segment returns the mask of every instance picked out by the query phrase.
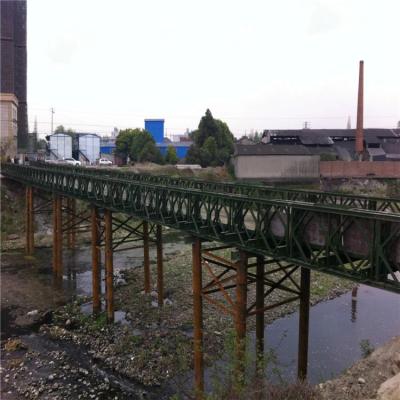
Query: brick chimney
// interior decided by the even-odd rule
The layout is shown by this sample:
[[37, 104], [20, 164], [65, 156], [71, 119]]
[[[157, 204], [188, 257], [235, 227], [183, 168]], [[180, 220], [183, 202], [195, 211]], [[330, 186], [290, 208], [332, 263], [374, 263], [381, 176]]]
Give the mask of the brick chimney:
[[359, 77], [358, 94], [357, 115], [356, 138], [355, 144], [357, 156], [360, 161], [362, 160], [362, 156], [364, 149], [363, 121], [363, 95], [364, 73], [364, 62], [360, 60], [359, 67]]

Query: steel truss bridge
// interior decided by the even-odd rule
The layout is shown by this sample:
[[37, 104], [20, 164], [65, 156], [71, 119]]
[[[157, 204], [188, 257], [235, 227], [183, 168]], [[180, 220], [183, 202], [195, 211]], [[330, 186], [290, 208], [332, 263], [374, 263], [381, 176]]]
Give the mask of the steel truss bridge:
[[[307, 365], [310, 270], [315, 270], [400, 294], [400, 199], [394, 199], [303, 190], [285, 189], [250, 184], [217, 182], [122, 172], [111, 169], [99, 169], [41, 164], [25, 165], [3, 164], [1, 174], [27, 186], [26, 209], [27, 252], [33, 252], [33, 187], [37, 193], [48, 193], [52, 195], [54, 236], [53, 251], [53, 268], [56, 275], [62, 278], [62, 233], [68, 231], [68, 244], [73, 243], [77, 221], [86, 221], [92, 228], [93, 312], [100, 310], [99, 249], [104, 245], [105, 255], [107, 315], [113, 320], [113, 280], [112, 255], [119, 243], [112, 240], [116, 229], [124, 229], [130, 242], [143, 241], [144, 255], [144, 284], [146, 292], [150, 290], [149, 260], [149, 241], [157, 245], [157, 285], [160, 307], [163, 301], [162, 258], [162, 225], [193, 235], [194, 360], [196, 389], [200, 394], [203, 388], [202, 317], [202, 300], [209, 301], [234, 317], [237, 336], [238, 360], [243, 352], [243, 344], [246, 332], [246, 318], [256, 314], [256, 333], [258, 350], [263, 351], [264, 311], [300, 298], [300, 313], [298, 375], [302, 378], [306, 377]], [[265, 306], [264, 299], [274, 290], [281, 290], [292, 296], [276, 304]], [[223, 248], [235, 248], [239, 250], [239, 259], [235, 261], [224, 259], [216, 253]], [[90, 205], [90, 214], [85, 216], [76, 214], [74, 203], [77, 198]], [[247, 287], [255, 283], [257, 292], [255, 304], [247, 305]], [[217, 242], [222, 245], [202, 249], [202, 242]], [[293, 272], [301, 269], [300, 283], [293, 282]], [[210, 276], [210, 282], [203, 284], [202, 271]], [[271, 273], [281, 272], [281, 278], [273, 280]], [[136, 227], [131, 225], [132, 218], [141, 221]], [[125, 221], [113, 214], [126, 214]], [[218, 292], [224, 303], [212, 296]], [[218, 274], [210, 266], [221, 268]], [[63, 215], [69, 216], [63, 225]], [[293, 286], [285, 284], [290, 280]]]

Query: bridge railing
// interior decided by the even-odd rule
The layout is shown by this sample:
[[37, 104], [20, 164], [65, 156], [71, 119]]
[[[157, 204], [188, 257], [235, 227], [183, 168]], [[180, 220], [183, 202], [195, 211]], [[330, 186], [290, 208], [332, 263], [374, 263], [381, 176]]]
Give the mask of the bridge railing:
[[[106, 176], [133, 181], [145, 182], [189, 189], [195, 189], [225, 193], [240, 194], [252, 197], [264, 197], [272, 199], [277, 199], [310, 202], [320, 204], [328, 204], [350, 208], [357, 208], [400, 213], [400, 199], [372, 196], [346, 194], [342, 193], [311, 190], [284, 188], [280, 188], [258, 184], [231, 182], [218, 182], [202, 180], [194, 178], [174, 177], [163, 175], [141, 174], [107, 168], [94, 168], [76, 167], [65, 165], [52, 165], [51, 168], [55, 168], [60, 171], [72, 171], [76, 174], [99, 176]], [[47, 168], [47, 164], [39, 163], [34, 166]]]
[[220, 193], [198, 189], [189, 189], [91, 174], [80, 174], [72, 170], [6, 165], [1, 172], [11, 178], [47, 191], [88, 201], [100, 207], [132, 215], [142, 219], [172, 227], [205, 239], [234, 245], [252, 253], [265, 255], [278, 260], [282, 260], [351, 279], [355, 281], [400, 292], [400, 214], [358, 209], [348, 209], [332, 205], [313, 204], [299, 201], [251, 197], [238, 194]]

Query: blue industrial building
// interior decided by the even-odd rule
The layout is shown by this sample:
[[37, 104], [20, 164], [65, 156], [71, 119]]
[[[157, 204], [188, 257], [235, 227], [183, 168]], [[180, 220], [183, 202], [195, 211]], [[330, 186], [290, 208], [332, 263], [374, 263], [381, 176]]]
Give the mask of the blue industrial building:
[[189, 148], [191, 146], [192, 142], [165, 142], [163, 143], [156, 143], [157, 148], [159, 149], [162, 156], [165, 156], [167, 151], [168, 146], [172, 146], [175, 148], [176, 152], [178, 158], [181, 159], [185, 158]]
[[185, 158], [189, 148], [192, 143], [190, 142], [172, 142], [164, 137], [164, 119], [145, 119], [145, 130], [149, 132], [155, 140], [156, 144], [160, 151], [162, 156], [165, 156], [168, 146], [173, 146], [176, 150], [177, 155], [179, 159]]
[[163, 143], [164, 141], [164, 119], [145, 119], [145, 130], [151, 133], [156, 143]]
[[[176, 150], [177, 156], [180, 160], [186, 157], [188, 150], [192, 143], [193, 142], [187, 141], [179, 141], [174, 142], [164, 137], [164, 119], [144, 119], [145, 130], [149, 132], [152, 136], [156, 143], [157, 148], [159, 149], [162, 156], [165, 156], [167, 151], [168, 146], [173, 146]], [[100, 151], [102, 155], [109, 156], [115, 155], [114, 154], [116, 146], [115, 142], [115, 138], [105, 137], [101, 139]]]

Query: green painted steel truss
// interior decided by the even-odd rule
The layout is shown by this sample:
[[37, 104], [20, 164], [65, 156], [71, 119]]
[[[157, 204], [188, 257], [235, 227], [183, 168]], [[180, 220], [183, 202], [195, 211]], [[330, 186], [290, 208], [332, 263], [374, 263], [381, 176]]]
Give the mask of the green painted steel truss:
[[[208, 181], [192, 178], [173, 177], [164, 175], [139, 174], [128, 171], [121, 171], [120, 169], [98, 168], [75, 167], [67, 165], [52, 165], [51, 168], [61, 172], [68, 171], [72, 171], [76, 174], [83, 175], [104, 176], [112, 178], [128, 180], [175, 187], [187, 189], [197, 189], [212, 192], [238, 194], [253, 197], [258, 197], [282, 200], [288, 200], [310, 202], [320, 204], [328, 204], [342, 207], [368, 209], [379, 211], [386, 211], [394, 213], [400, 213], [400, 199], [348, 194], [335, 192], [328, 192], [312, 190], [296, 189], [268, 186], [260, 184], [229, 182], [220, 182]], [[41, 163], [36, 163], [36, 167], [47, 168], [48, 165]]]
[[40, 189], [90, 202], [98, 206], [184, 231], [201, 238], [235, 246], [254, 254], [258, 254], [350, 279], [354, 281], [400, 293], [400, 213], [396, 212], [341, 207], [336, 204], [320, 204], [316, 202], [265, 198], [241, 194], [221, 193], [195, 188], [186, 188], [145, 181], [122, 179], [104, 174], [64, 168], [21, 166], [9, 164], [3, 166], [2, 173], [10, 178]]

